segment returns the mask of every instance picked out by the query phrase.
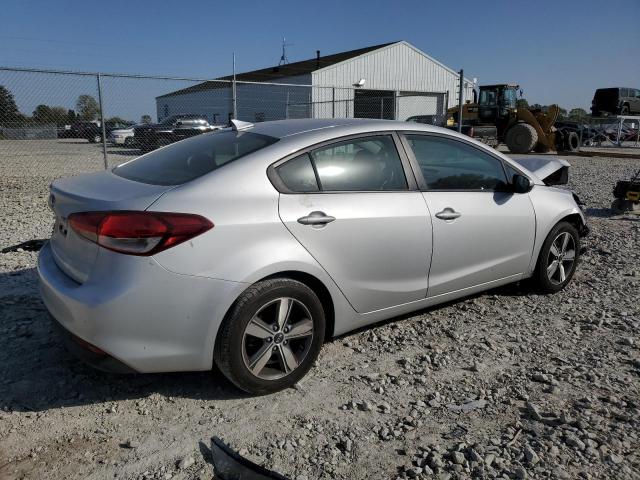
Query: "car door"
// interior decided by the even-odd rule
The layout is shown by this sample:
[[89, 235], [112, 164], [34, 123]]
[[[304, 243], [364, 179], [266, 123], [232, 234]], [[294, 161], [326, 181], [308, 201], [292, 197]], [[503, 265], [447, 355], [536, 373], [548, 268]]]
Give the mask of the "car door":
[[517, 171], [512, 167], [504, 165], [500, 159], [463, 140], [441, 135], [405, 134], [405, 144], [409, 150], [414, 167], [420, 177], [418, 181], [432, 216], [433, 230], [433, 254], [430, 271], [428, 296], [433, 297], [485, 284], [497, 280], [511, 278], [517, 280], [527, 269], [531, 258], [535, 236], [535, 214], [528, 194], [517, 194], [508, 191], [505, 167], [510, 171], [509, 178]]
[[273, 171], [281, 190], [279, 205], [280, 217], [288, 229], [330, 275], [357, 312], [364, 313], [423, 299], [426, 295], [431, 254], [431, 221], [422, 193], [415, 188], [415, 179], [411, 175], [408, 180], [404, 170], [409, 169], [406, 157], [401, 157], [397, 148], [397, 138], [392, 134], [377, 134], [352, 138], [323, 145], [276, 166]]

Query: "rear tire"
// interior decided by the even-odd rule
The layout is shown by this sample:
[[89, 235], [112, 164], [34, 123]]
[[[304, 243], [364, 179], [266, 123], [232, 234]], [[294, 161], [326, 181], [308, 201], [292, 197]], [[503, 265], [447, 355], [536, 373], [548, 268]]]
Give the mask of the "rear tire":
[[580, 146], [580, 142], [579, 137], [577, 133], [572, 131], [566, 134], [565, 143], [565, 148], [567, 151], [574, 152], [578, 151]]
[[576, 228], [568, 222], [560, 222], [550, 232], [544, 242], [539, 255], [534, 279], [537, 286], [543, 293], [555, 293], [565, 288], [574, 275], [579, 258], [580, 246], [580, 237]]
[[[224, 319], [218, 331], [214, 352], [214, 360], [221, 372], [236, 386], [247, 393], [258, 395], [271, 393], [293, 386], [308, 372], [317, 358], [323, 343], [325, 332], [325, 319], [323, 307], [317, 295], [303, 283], [288, 278], [277, 278], [256, 283], [243, 292]], [[279, 316], [281, 312], [287, 312], [285, 317]]]
[[505, 136], [505, 142], [510, 151], [517, 154], [523, 154], [531, 152], [538, 142], [538, 136], [534, 127], [525, 123], [517, 123], [508, 130]]

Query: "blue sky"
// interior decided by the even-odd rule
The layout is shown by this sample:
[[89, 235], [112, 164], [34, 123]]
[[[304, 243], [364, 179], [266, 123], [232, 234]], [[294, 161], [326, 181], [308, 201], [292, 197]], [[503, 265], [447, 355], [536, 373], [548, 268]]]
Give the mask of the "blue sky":
[[[0, 65], [145, 74], [213, 77], [230, 73], [232, 52], [236, 53], [238, 70], [243, 71], [273, 65], [279, 61], [282, 37], [287, 36], [289, 61], [314, 57], [316, 48], [327, 54], [395, 40], [406, 40], [453, 69], [465, 68], [466, 77], [478, 77], [480, 84], [509, 81], [520, 83], [530, 103], [557, 103], [566, 108], [589, 106], [594, 90], [601, 86], [640, 86], [640, 0], [583, 0], [409, 1], [399, 2], [370, 0], [366, 2], [333, 1], [261, 1], [221, 2], [194, 0], [188, 2], [113, 0], [107, 2], [75, 1], [3, 0], [0, 36]], [[14, 87], [20, 89], [18, 103], [26, 109], [39, 100], [33, 92], [37, 82], [46, 83], [35, 77], [13, 78]], [[114, 101], [128, 104], [119, 93], [125, 86], [112, 89]], [[60, 104], [72, 104], [64, 92], [58, 92]], [[141, 88], [141, 84], [130, 83], [129, 88]]]

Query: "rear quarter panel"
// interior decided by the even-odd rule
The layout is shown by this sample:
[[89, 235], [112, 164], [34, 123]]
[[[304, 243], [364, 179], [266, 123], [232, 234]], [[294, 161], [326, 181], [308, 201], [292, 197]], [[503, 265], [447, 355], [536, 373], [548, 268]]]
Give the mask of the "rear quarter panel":
[[192, 213], [204, 216], [214, 223], [214, 228], [189, 241], [155, 255], [154, 259], [167, 270], [178, 274], [198, 276], [243, 283], [245, 288], [266, 277], [284, 272], [293, 271], [305, 273], [315, 277], [323, 283], [331, 295], [336, 316], [336, 330], [347, 331], [351, 318], [356, 314], [333, 280], [285, 227], [278, 214], [279, 194], [267, 179], [266, 170], [269, 163], [238, 161], [197, 180], [168, 192], [155, 202], [148, 210], [156, 211]]

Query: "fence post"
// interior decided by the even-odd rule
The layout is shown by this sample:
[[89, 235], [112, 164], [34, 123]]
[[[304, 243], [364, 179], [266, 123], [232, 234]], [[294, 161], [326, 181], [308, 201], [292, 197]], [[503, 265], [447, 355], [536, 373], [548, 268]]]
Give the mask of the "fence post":
[[233, 113], [232, 118], [237, 119], [237, 101], [236, 78], [236, 60], [235, 53], [233, 53], [233, 70], [232, 93], [232, 107]]
[[400, 98], [400, 93], [399, 91], [395, 91], [394, 97], [394, 106], [393, 104], [394, 110], [394, 120], [399, 120], [400, 118], [400, 114], [399, 116], [400, 110], [399, 102]]
[[464, 97], [464, 74], [462, 68], [459, 73], [460, 76], [459, 81], [459, 97], [458, 108], [459, 106], [458, 115], [458, 127], [457, 131], [461, 133], [462, 129], [462, 122], [463, 118], [462, 116]]
[[290, 93], [291, 92], [287, 91], [286, 99], [285, 118], [285, 119], [289, 119], [289, 115], [290, 97]]
[[335, 118], [335, 87], [332, 87], [332, 118]]
[[619, 124], [618, 126], [616, 143], [618, 147], [621, 147], [622, 145], [621, 139], [622, 131], [622, 127], [624, 120], [622, 117], [619, 117]]
[[104, 164], [105, 170], [109, 169], [108, 168], [108, 162], [106, 142], [106, 131], [104, 115], [103, 100], [102, 92], [101, 77], [100, 72], [97, 75], [97, 81], [99, 102], [100, 116], [101, 127]]

